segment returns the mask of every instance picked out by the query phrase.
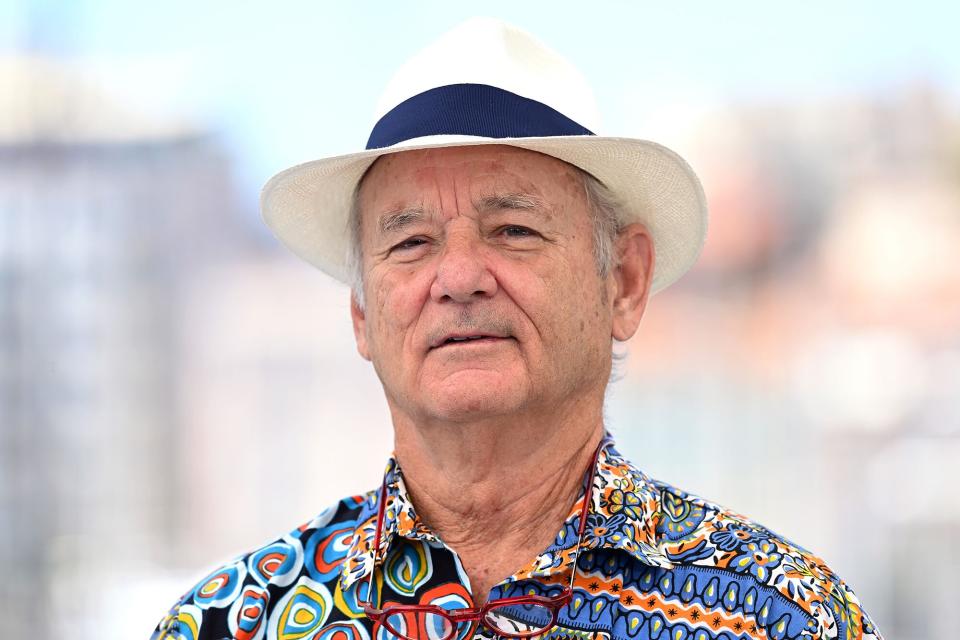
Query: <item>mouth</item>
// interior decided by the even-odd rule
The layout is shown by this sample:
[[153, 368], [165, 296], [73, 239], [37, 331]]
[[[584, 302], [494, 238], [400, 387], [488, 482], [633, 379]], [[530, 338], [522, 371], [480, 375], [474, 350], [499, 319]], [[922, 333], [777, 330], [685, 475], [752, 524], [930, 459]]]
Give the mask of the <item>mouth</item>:
[[502, 336], [480, 333], [475, 334], [449, 334], [441, 337], [430, 345], [430, 350], [451, 347], [474, 346], [487, 345], [507, 340], [513, 338], [510, 336]]

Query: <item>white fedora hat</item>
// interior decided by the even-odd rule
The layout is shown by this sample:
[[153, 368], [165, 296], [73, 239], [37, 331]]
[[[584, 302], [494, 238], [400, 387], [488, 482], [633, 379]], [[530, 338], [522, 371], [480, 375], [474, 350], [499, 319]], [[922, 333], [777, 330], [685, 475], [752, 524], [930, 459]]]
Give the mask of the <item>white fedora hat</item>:
[[483, 144], [504, 144], [548, 154], [591, 173], [611, 190], [624, 208], [621, 223], [643, 222], [650, 231], [655, 244], [656, 262], [652, 288], [654, 292], [671, 284], [695, 263], [706, 235], [707, 211], [701, 184], [690, 166], [675, 152], [651, 141], [595, 135], [598, 116], [589, 85], [572, 65], [525, 32], [495, 19], [474, 18], [453, 29], [404, 64], [390, 81], [382, 97], [365, 151], [307, 162], [282, 171], [268, 180], [261, 193], [261, 213], [267, 225], [291, 251], [340, 281], [349, 282], [350, 232], [348, 222], [356, 185], [370, 165], [381, 155], [414, 149]]

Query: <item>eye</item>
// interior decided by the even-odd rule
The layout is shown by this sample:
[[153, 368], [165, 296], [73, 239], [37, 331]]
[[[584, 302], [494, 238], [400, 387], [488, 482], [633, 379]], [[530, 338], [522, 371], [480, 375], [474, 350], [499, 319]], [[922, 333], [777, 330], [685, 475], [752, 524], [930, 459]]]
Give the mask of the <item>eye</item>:
[[533, 237], [539, 234], [529, 228], [517, 225], [509, 225], [501, 228], [499, 232], [510, 238], [518, 238]]
[[390, 252], [410, 250], [423, 245], [427, 242], [425, 238], [421, 237], [413, 237], [404, 240], [394, 245], [390, 248]]

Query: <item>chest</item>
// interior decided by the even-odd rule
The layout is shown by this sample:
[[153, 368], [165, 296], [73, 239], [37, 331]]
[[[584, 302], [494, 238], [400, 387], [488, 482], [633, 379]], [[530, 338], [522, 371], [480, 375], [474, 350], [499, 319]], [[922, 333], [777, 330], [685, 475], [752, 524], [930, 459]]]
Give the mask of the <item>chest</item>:
[[[777, 626], [779, 612], [758, 594], [741, 591], [741, 583], [722, 583], [718, 576], [705, 572], [678, 573], [644, 565], [615, 549], [604, 553], [586, 552], [578, 565], [571, 601], [558, 612], [555, 625], [543, 634], [534, 636], [537, 640], [566, 639], [599, 640], [701, 640], [740, 638], [801, 637], [787, 619]], [[454, 632], [436, 617], [420, 614], [405, 614], [393, 620], [394, 631], [372, 623], [357, 605], [357, 597], [366, 597], [366, 582], [356, 583], [345, 590], [335, 581], [328, 590], [317, 584], [313, 593], [303, 588], [296, 595], [285, 594], [271, 613], [267, 638], [310, 638], [329, 640], [442, 640], [451, 632], [450, 640], [491, 639], [497, 635], [484, 624], [460, 623]], [[471, 581], [457, 555], [445, 548], [415, 542], [396, 546], [376, 573], [370, 600], [382, 610], [393, 604], [416, 604], [450, 611], [478, 606], [471, 588]], [[489, 601], [524, 595], [554, 596], [571, 577], [568, 568], [545, 578], [493, 584]], [[518, 633], [525, 632], [522, 610], [516, 617]], [[768, 633], [778, 628], [782, 633]]]

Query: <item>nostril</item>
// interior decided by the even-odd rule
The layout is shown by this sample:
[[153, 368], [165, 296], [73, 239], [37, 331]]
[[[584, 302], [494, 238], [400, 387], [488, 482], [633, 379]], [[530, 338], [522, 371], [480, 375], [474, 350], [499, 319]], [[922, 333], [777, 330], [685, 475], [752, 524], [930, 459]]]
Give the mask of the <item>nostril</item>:
[[493, 295], [497, 289], [496, 280], [484, 260], [472, 253], [470, 260], [449, 260], [443, 260], [438, 266], [435, 278], [431, 288], [433, 299], [437, 301], [450, 300], [456, 302], [466, 302]]

